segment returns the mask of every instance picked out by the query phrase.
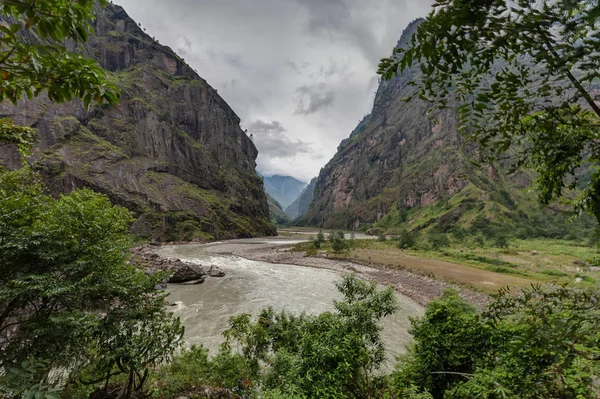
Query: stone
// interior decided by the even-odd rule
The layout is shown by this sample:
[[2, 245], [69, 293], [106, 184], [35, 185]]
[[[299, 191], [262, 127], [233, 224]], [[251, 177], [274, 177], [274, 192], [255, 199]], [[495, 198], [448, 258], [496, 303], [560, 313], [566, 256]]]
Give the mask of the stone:
[[[256, 174], [256, 160], [258, 152], [254, 143], [240, 127], [240, 119], [222, 97], [180, 57], [171, 49], [156, 42], [120, 6], [109, 3], [104, 7], [96, 6], [92, 23], [95, 32], [86, 43], [73, 49], [95, 60], [106, 72], [108, 80], [116, 84], [121, 92], [119, 104], [108, 107], [91, 106], [87, 111], [80, 100], [59, 104], [52, 103], [45, 95], [14, 104], [0, 103], [0, 113], [19, 124], [37, 127], [38, 143], [31, 153], [38, 154], [31, 167], [39, 172], [51, 194], [56, 195], [84, 187], [106, 194], [114, 203], [128, 208], [137, 217], [131, 228], [132, 233], [152, 239], [151, 246], [157, 246], [164, 242], [190, 241], [198, 237], [206, 240], [276, 235], [276, 230], [270, 221], [268, 205], [262, 179]], [[0, 165], [12, 169], [21, 168], [17, 150], [11, 146], [0, 146]]]
[[204, 279], [205, 273], [198, 268], [193, 267], [189, 265], [184, 264], [174, 269], [175, 271], [170, 277], [168, 281], [170, 283], [184, 283], [186, 282]]
[[211, 265], [210, 270], [209, 268], [208, 275], [211, 277], [223, 277], [227, 274], [225, 272], [216, 266], [215, 265]]

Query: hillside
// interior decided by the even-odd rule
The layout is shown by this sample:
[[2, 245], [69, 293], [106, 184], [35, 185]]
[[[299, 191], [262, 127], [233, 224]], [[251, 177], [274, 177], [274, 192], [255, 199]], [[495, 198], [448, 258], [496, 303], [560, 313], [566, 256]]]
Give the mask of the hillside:
[[[123, 8], [110, 4], [104, 9], [97, 8], [97, 20], [93, 23], [98, 37], [92, 37], [84, 47], [74, 49], [98, 61], [108, 72], [109, 79], [120, 87], [122, 94], [119, 105], [112, 107], [94, 106], [87, 112], [79, 101], [56, 106], [43, 96], [14, 106], [4, 103], [0, 106], [0, 115], [38, 129], [39, 142], [31, 160], [35, 169], [40, 171], [53, 194], [66, 193], [81, 187], [88, 187], [105, 194], [115, 203], [130, 208], [136, 218], [132, 231], [143, 236], [164, 240], [232, 238], [274, 234], [262, 182], [255, 172], [257, 149], [239, 126], [240, 119], [210, 85], [169, 48], [161, 45], [150, 37], [127, 14]], [[5, 166], [15, 168], [19, 166], [14, 148], [0, 147], [0, 158]]]
[[313, 199], [314, 191], [317, 180], [316, 178], [312, 178], [308, 186], [305, 187], [293, 203], [288, 206], [285, 210], [286, 215], [290, 218], [294, 219], [305, 216], [308, 210]]
[[[541, 235], [552, 236], [568, 234], [564, 226], [569, 216], [562, 212], [566, 207], [554, 205], [540, 212], [535, 193], [529, 191], [531, 177], [523, 171], [509, 176], [499, 165], [476, 166], [472, 161], [477, 159], [477, 148], [457, 135], [456, 118], [452, 111], [438, 112], [431, 115], [431, 105], [416, 98], [407, 103], [403, 99], [414, 94], [415, 88], [408, 83], [418, 78], [417, 68], [412, 68], [389, 81], [381, 82], [375, 98], [372, 111], [358, 126], [348, 139], [342, 142], [332, 160], [322, 169], [315, 186], [314, 198], [306, 217], [306, 224], [327, 228], [334, 228], [388, 231], [400, 228], [415, 230], [431, 229], [444, 232], [466, 229], [481, 231], [487, 234], [502, 231], [528, 237]], [[419, 24], [419, 20], [410, 23], [397, 45], [402, 47], [410, 38]], [[580, 227], [586, 231], [592, 231], [593, 223], [583, 219]]]
[[270, 215], [272, 223], [278, 225], [282, 225], [287, 223], [291, 220], [286, 214], [281, 206], [274, 198], [267, 194], [268, 203], [269, 207]]
[[275, 175], [268, 177], [264, 177], [264, 185], [265, 191], [279, 203], [283, 209], [287, 208], [300, 194], [306, 185], [307, 184], [289, 176]]

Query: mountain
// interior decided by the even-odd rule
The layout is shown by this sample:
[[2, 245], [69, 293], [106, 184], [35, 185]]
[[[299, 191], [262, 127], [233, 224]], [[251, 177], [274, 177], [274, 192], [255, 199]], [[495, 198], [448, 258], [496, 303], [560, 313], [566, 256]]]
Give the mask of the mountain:
[[271, 220], [273, 224], [280, 225], [284, 225], [290, 222], [290, 218], [286, 214], [281, 206], [274, 198], [267, 194], [268, 203], [270, 212]]
[[[131, 231], [143, 236], [166, 240], [218, 239], [276, 234], [270, 221], [267, 200], [260, 177], [255, 172], [257, 149], [239, 126], [240, 119], [216, 91], [176, 54], [150, 37], [119, 6], [108, 4], [105, 9], [97, 8], [97, 18], [93, 24], [97, 35], [84, 45], [69, 45], [73, 50], [95, 59], [108, 73], [108, 78], [120, 87], [122, 95], [118, 106], [93, 106], [87, 112], [80, 101], [57, 105], [42, 97], [13, 106], [6, 103], [0, 104], [0, 116], [13, 118], [17, 123], [37, 127], [39, 140], [31, 159], [34, 169], [39, 170], [53, 194], [68, 192], [81, 187], [88, 187], [105, 194], [115, 203], [129, 208], [136, 218]], [[0, 158], [6, 167], [19, 168], [15, 148], [0, 147]]]
[[[432, 229], [445, 232], [460, 229], [500, 230], [525, 236], [540, 234], [563, 234], [567, 217], [560, 206], [552, 205], [541, 212], [535, 196], [525, 190], [531, 185], [531, 175], [525, 172], [507, 175], [500, 165], [476, 166], [472, 161], [477, 158], [477, 147], [458, 135], [455, 112], [450, 110], [432, 112], [432, 106], [417, 97], [407, 103], [403, 99], [414, 94], [416, 88], [409, 83], [419, 78], [420, 70], [414, 68], [405, 71], [390, 81], [382, 81], [376, 94], [371, 114], [363, 119], [350, 137], [341, 143], [336, 154], [321, 171], [316, 181], [313, 200], [307, 212], [305, 222], [310, 225], [328, 228], [334, 228], [388, 231], [399, 227], [414, 230]], [[397, 46], [404, 46], [416, 30], [420, 20], [411, 23], [404, 32]]]
[[286, 215], [291, 219], [295, 219], [299, 217], [302, 217], [306, 214], [313, 199], [314, 191], [317, 180], [317, 178], [312, 178], [309, 185], [304, 188], [300, 194], [293, 203], [288, 206], [285, 210]]
[[297, 198], [306, 185], [307, 184], [289, 176], [275, 175], [270, 177], [264, 177], [264, 187], [266, 192], [271, 196], [285, 209]]

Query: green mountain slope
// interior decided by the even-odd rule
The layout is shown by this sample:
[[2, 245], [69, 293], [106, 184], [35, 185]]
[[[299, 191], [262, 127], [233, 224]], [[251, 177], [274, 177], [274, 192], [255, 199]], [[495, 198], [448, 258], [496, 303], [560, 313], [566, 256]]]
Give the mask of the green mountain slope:
[[[150, 37], [118, 6], [109, 4], [105, 9], [98, 8], [98, 19], [93, 23], [97, 34], [85, 45], [75, 50], [95, 59], [108, 71], [109, 79], [118, 85], [123, 93], [120, 102], [116, 107], [94, 106], [87, 112], [79, 101], [57, 105], [42, 97], [13, 106], [5, 103], [0, 105], [0, 113], [18, 122], [38, 128], [39, 141], [32, 158], [34, 168], [40, 171], [52, 191], [56, 194], [86, 186], [108, 195], [114, 203], [128, 207], [137, 218], [132, 228], [133, 233], [165, 240], [231, 238], [274, 234], [262, 182], [255, 172], [257, 149], [239, 126], [239, 118], [213, 88], [168, 47], [162, 46]], [[0, 147], [0, 158], [5, 166], [19, 168], [14, 148]]]
[[[485, 167], [475, 166], [471, 161], [477, 158], [477, 148], [460, 137], [457, 132], [455, 115], [451, 110], [430, 115], [431, 105], [417, 99], [407, 103], [402, 99], [413, 94], [415, 88], [408, 83], [418, 78], [418, 72], [413, 68], [390, 80], [381, 83], [375, 98], [372, 112], [340, 146], [335, 156], [322, 170], [315, 185], [314, 198], [306, 216], [306, 223], [326, 228], [341, 228], [388, 231], [401, 228], [416, 230], [431, 229], [444, 232], [460, 230], [485, 230], [489, 234], [500, 231], [513, 233], [517, 232], [523, 236], [548, 235], [553, 236], [570, 234], [571, 230], [589, 232], [594, 224], [585, 218], [572, 228], [564, 226], [568, 217], [561, 211], [567, 207], [553, 206], [541, 211], [537, 203], [537, 195], [529, 190], [531, 179], [525, 171], [509, 176], [499, 167], [490, 165]], [[405, 30], [398, 44], [400, 46], [407, 42], [420, 22], [415, 20]]]

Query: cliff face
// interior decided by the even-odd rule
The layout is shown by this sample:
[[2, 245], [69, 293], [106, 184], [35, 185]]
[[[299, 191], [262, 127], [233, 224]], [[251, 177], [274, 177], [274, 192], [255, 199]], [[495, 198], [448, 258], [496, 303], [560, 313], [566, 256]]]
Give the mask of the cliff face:
[[286, 208], [285, 213], [289, 218], [294, 219], [305, 216], [308, 210], [313, 199], [315, 187], [318, 178], [314, 178], [310, 181], [309, 185], [304, 188], [296, 200]]
[[[42, 97], [13, 106], [5, 103], [0, 105], [0, 114], [38, 129], [39, 142], [32, 156], [33, 167], [39, 170], [54, 193], [68, 192], [79, 187], [88, 187], [108, 195], [114, 203], [125, 206], [133, 211], [137, 219], [132, 228], [134, 233], [166, 240], [241, 237], [274, 234], [262, 181], [255, 171], [256, 148], [239, 126], [239, 118], [213, 88], [169, 48], [162, 46], [151, 38], [118, 6], [108, 5], [106, 9], [99, 9], [95, 24], [96, 35], [83, 47], [73, 49], [95, 59], [108, 71], [109, 79], [120, 87], [122, 94], [119, 105], [110, 107], [93, 105], [87, 112], [79, 101], [57, 105]], [[19, 166], [14, 148], [0, 147], [0, 157], [6, 166], [14, 168]]]
[[[415, 98], [408, 103], [402, 100], [416, 91], [409, 83], [419, 77], [417, 68], [405, 72], [390, 81], [381, 81], [371, 114], [364, 119], [350, 137], [342, 142], [336, 155], [322, 170], [316, 182], [313, 201], [305, 219], [308, 224], [330, 228], [360, 228], [366, 225], [391, 226], [408, 222], [411, 228], [425, 228], [434, 224], [445, 230], [449, 224], [469, 224], [481, 213], [493, 220], [512, 217], [523, 194], [520, 190], [530, 182], [525, 174], [513, 176], [508, 180], [493, 167], [484, 168], [476, 167], [470, 162], [476, 156], [476, 147], [463, 141], [457, 132], [456, 117], [452, 111], [430, 114], [431, 105]], [[403, 46], [416, 30], [420, 21], [415, 21], [406, 28], [397, 46]], [[409, 210], [410, 216], [407, 222], [406, 215]]]

